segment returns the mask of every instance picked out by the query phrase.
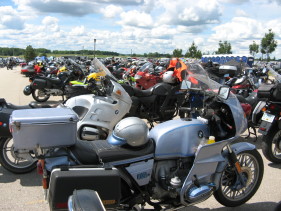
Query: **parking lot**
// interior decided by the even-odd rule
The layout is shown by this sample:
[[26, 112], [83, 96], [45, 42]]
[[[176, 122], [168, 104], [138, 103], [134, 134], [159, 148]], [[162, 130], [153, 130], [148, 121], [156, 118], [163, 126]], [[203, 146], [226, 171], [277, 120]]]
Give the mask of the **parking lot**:
[[[1, 192], [0, 199], [0, 210], [16, 210], [41, 211], [48, 210], [48, 206], [43, 197], [43, 191], [41, 187], [41, 177], [34, 171], [30, 173], [21, 175], [16, 175], [9, 172], [0, 165], [0, 188]], [[235, 208], [226, 208], [221, 205], [212, 197], [206, 201], [195, 206], [183, 209], [186, 210], [205, 210], [203, 211], [214, 210], [220, 211], [229, 210], [234, 211], [238, 210], [241, 211], [245, 210], [250, 211], [250, 210], [261, 211], [268, 210], [266, 211], [274, 210], [276, 206], [281, 200], [281, 164], [272, 164], [263, 157], [264, 165], [264, 176], [260, 187], [252, 199], [242, 206]], [[29, 84], [28, 78], [20, 74], [20, 68], [18, 67], [11, 70], [7, 70], [3, 68], [0, 69], [0, 98], [5, 98], [7, 102], [19, 105], [25, 105], [35, 100], [30, 96], [24, 96], [23, 91], [24, 87]], [[50, 104], [58, 104], [62, 97], [51, 97], [48, 102]], [[255, 144], [262, 155], [260, 147], [260, 136], [256, 144], [254, 141], [254, 136], [247, 141]]]

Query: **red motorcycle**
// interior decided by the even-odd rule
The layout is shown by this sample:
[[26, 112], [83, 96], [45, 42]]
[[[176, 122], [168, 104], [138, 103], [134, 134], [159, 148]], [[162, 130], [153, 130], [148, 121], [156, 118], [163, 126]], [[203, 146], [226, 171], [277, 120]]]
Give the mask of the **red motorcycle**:
[[161, 77], [164, 71], [164, 68], [154, 68], [152, 63], [151, 62], [147, 62], [138, 70], [134, 77], [136, 83], [136, 87], [142, 90], [148, 89], [158, 83], [162, 82], [162, 77]]

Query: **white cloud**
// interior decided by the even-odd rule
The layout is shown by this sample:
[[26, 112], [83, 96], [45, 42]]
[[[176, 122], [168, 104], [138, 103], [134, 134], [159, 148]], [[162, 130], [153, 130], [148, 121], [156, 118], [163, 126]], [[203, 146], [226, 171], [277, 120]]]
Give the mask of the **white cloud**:
[[42, 20], [42, 24], [43, 24], [46, 31], [54, 32], [58, 32], [60, 29], [59, 25], [58, 24], [59, 20], [57, 18], [49, 16], [47, 16]]
[[101, 9], [101, 13], [105, 16], [104, 17], [108, 18], [112, 18], [116, 17], [116, 16], [121, 14], [123, 12], [123, 8], [119, 6], [111, 5], [110, 5], [106, 6], [107, 7]]
[[20, 16], [16, 10], [15, 10], [10, 6], [2, 6], [4, 7], [0, 7], [0, 28], [9, 29], [14, 29], [19, 30], [23, 29], [24, 25], [24, 21], [23, 20]]
[[221, 7], [216, 0], [208, 1], [210, 0], [200, 0], [195, 2], [191, 0], [182, 0], [174, 1], [164, 0], [160, 0], [162, 7], [165, 8], [165, 12], [161, 15], [160, 20], [160, 24], [164, 23], [174, 25], [182, 25], [186, 26], [199, 25], [213, 23], [218, 23], [221, 15]]
[[148, 28], [152, 28], [154, 24], [152, 17], [148, 14], [143, 12], [140, 12], [136, 10], [132, 10], [130, 11], [121, 13], [120, 17], [121, 19], [118, 23], [121, 25], [135, 26], [140, 27]]

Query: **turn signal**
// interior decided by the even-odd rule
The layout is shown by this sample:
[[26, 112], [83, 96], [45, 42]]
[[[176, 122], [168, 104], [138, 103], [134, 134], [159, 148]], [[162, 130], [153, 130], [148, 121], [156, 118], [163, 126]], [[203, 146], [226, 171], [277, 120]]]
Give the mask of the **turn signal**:
[[264, 112], [267, 110], [266, 107], [263, 107], [261, 110]]
[[116, 93], [116, 94], [121, 95], [122, 94], [121, 90], [117, 90]]

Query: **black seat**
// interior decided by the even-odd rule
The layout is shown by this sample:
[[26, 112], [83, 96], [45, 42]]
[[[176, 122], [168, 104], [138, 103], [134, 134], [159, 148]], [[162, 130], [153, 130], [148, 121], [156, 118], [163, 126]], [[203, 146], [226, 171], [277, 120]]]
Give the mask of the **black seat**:
[[150, 154], [154, 153], [154, 144], [152, 140], [149, 140], [147, 144], [141, 147], [120, 146], [116, 146], [109, 144], [106, 140], [90, 141], [82, 141], [78, 140], [76, 144], [71, 149], [72, 152], [82, 164], [89, 165], [89, 164], [94, 165], [100, 164], [100, 161], [104, 163], [124, 160], [131, 159]]
[[141, 90], [137, 88], [133, 87], [134, 92], [134, 96], [139, 97], [147, 97], [152, 95], [153, 93], [154, 87], [152, 87], [146, 90]]
[[15, 110], [26, 109], [30, 109], [33, 108], [29, 105], [26, 105], [22, 106], [16, 105], [9, 103], [7, 103], [7, 108]]
[[122, 84], [122, 86], [131, 97], [133, 96], [140, 97], [147, 97], [152, 95], [153, 91], [153, 87], [152, 87], [147, 90], [141, 90], [139, 89], [126, 84]]

